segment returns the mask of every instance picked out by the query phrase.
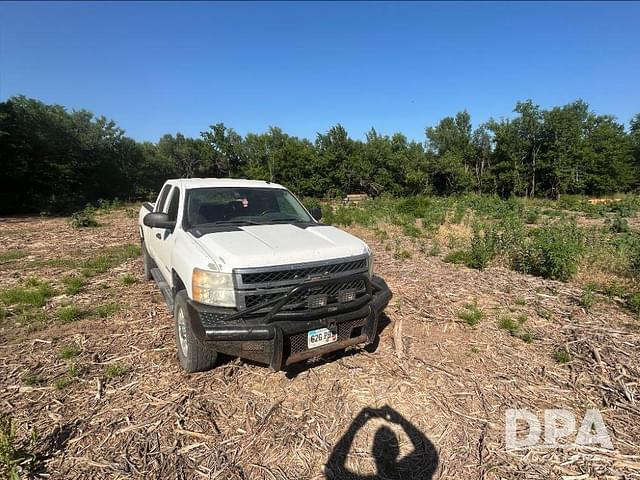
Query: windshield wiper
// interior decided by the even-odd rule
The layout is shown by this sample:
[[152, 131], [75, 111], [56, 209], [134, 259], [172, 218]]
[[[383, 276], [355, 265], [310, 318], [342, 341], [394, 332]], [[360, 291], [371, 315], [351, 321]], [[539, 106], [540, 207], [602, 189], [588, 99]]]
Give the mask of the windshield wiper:
[[210, 222], [194, 225], [194, 227], [212, 226], [221, 225], [263, 225], [263, 223], [257, 222], [250, 220], [220, 220], [222, 221]]
[[280, 218], [272, 219], [272, 223], [284, 222], [288, 222], [305, 223], [304, 221], [299, 218], [293, 217], [287, 217], [283, 218]]

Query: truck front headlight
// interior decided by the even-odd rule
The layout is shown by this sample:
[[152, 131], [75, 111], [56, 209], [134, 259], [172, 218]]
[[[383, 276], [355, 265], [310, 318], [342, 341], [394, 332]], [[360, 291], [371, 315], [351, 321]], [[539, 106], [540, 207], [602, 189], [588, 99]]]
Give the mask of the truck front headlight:
[[230, 273], [213, 272], [194, 268], [192, 276], [192, 299], [198, 302], [210, 305], [224, 307], [236, 307], [235, 294], [232, 276]]

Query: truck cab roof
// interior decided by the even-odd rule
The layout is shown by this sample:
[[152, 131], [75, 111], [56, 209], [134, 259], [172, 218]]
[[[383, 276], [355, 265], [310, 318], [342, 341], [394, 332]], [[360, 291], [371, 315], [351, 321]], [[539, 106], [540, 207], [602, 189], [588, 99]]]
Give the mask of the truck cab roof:
[[229, 187], [260, 188], [267, 188], [282, 189], [286, 188], [279, 184], [266, 181], [229, 178], [181, 178], [179, 179], [170, 179], [165, 183], [175, 185], [187, 190], [200, 188]]

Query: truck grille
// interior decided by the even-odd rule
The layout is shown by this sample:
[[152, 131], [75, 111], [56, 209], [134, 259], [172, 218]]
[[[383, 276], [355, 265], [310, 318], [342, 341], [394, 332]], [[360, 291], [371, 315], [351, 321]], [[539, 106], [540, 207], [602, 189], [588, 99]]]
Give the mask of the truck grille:
[[[238, 305], [239, 309], [255, 307], [287, 294], [293, 287], [318, 279], [336, 279], [335, 283], [322, 284], [301, 290], [298, 294], [292, 296], [282, 308], [282, 310], [303, 310], [340, 303], [348, 303], [355, 300], [365, 294], [367, 288], [365, 280], [352, 278], [352, 274], [362, 274], [367, 272], [367, 256], [358, 257], [328, 262], [309, 264], [299, 264], [275, 267], [268, 269], [239, 269], [234, 271], [236, 284]], [[338, 281], [343, 277], [345, 281]], [[273, 305], [264, 308], [270, 309]]]
[[[307, 309], [307, 299], [312, 296], [326, 295], [326, 305], [340, 302], [339, 294], [342, 292], [354, 291], [356, 297], [360, 295], [366, 291], [366, 286], [363, 280], [353, 280], [355, 281], [344, 282], [315, 287], [311, 288], [291, 297], [283, 307], [284, 310], [299, 309]], [[274, 293], [249, 292], [244, 296], [245, 302], [245, 306], [249, 308], [276, 298], [287, 292]]]
[[306, 280], [310, 277], [316, 275], [333, 275], [343, 273], [349, 273], [366, 270], [367, 266], [367, 259], [363, 258], [357, 260], [339, 263], [306, 267], [293, 267], [285, 269], [251, 273], [241, 273], [242, 285], [249, 285], [287, 281], [293, 280], [294, 284], [302, 280]]

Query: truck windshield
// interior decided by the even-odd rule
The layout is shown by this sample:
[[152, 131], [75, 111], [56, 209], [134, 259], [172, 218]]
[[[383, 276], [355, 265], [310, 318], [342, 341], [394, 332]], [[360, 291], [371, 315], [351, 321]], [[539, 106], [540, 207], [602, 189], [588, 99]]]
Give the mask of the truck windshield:
[[287, 190], [272, 188], [245, 188], [224, 187], [220, 188], [204, 188], [187, 190], [185, 210], [185, 226], [189, 228], [202, 225], [235, 223], [242, 224], [265, 224], [299, 222], [314, 222], [299, 201]]

